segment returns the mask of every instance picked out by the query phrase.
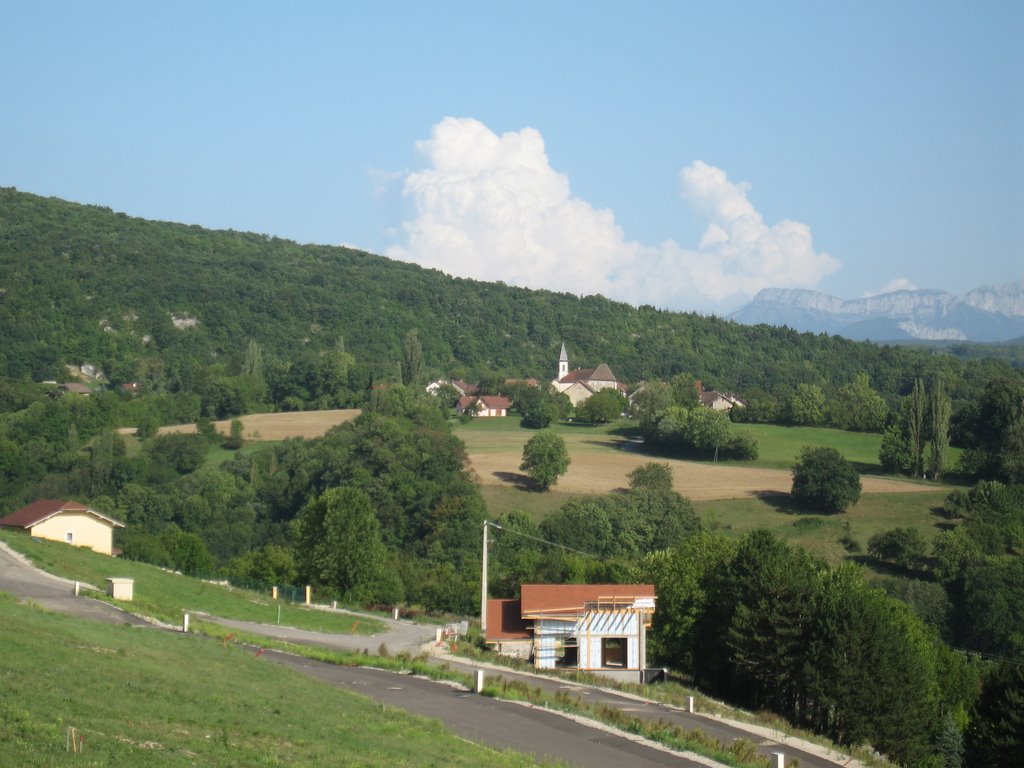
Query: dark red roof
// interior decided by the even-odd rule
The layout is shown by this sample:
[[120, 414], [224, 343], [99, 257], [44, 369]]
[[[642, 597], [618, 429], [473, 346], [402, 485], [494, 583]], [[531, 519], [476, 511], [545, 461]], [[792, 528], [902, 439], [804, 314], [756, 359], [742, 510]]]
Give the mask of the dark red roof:
[[479, 402], [489, 409], [507, 409], [511, 407], [511, 402], [507, 397], [501, 396], [492, 396], [486, 395], [479, 397]]
[[9, 527], [29, 528], [38, 523], [61, 512], [84, 512], [109, 522], [118, 527], [124, 527], [124, 524], [81, 503], [69, 500], [65, 501], [49, 499], [43, 499], [32, 503], [1, 519], [0, 526]]
[[584, 382], [588, 380], [595, 369], [576, 369], [571, 371], [559, 380], [559, 383], [571, 383], [579, 381]]
[[576, 369], [568, 373], [558, 381], [567, 384], [577, 382], [585, 383], [591, 381], [607, 381], [618, 382], [617, 378], [613, 374], [607, 364], [602, 363], [593, 369]]
[[521, 590], [522, 616], [536, 615], [541, 613], [574, 612], [581, 610], [589, 603], [633, 601], [638, 598], [655, 599], [655, 589], [653, 584], [523, 584]]
[[532, 635], [528, 630], [532, 623], [523, 619], [521, 613], [521, 602], [517, 599], [488, 599], [487, 604], [487, 626], [486, 637], [487, 641], [529, 639]]
[[478, 393], [480, 388], [478, 384], [470, 384], [462, 380], [453, 380], [451, 383], [453, 387], [461, 391], [467, 395], [473, 395]]

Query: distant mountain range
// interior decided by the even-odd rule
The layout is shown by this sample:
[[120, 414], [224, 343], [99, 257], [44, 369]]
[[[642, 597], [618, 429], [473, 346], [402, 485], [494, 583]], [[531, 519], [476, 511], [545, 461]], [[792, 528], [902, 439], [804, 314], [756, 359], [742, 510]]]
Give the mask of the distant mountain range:
[[1024, 337], [1024, 279], [994, 287], [984, 286], [958, 296], [941, 290], [901, 290], [860, 299], [844, 300], [813, 290], [791, 289], [763, 289], [749, 302], [728, 317], [743, 324], [785, 325], [797, 331], [823, 332], [855, 340], [890, 341], [929, 340], [1004, 342]]

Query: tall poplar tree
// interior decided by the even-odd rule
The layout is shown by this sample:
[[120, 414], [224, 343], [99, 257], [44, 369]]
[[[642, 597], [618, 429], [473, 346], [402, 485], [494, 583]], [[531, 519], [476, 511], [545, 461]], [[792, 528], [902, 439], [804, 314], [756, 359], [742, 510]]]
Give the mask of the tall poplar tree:
[[911, 456], [911, 476], [920, 477], [924, 471], [925, 422], [927, 403], [924, 387], [920, 379], [916, 379], [910, 395], [908, 419], [908, 439]]
[[407, 387], [419, 383], [422, 373], [423, 355], [421, 345], [418, 339], [418, 331], [414, 328], [408, 331], [403, 342], [402, 381]]
[[949, 443], [949, 426], [952, 408], [950, 399], [945, 393], [942, 379], [937, 379], [931, 395], [930, 405], [931, 425], [931, 439], [929, 455], [929, 471], [934, 479], [940, 478], [944, 473], [948, 459]]

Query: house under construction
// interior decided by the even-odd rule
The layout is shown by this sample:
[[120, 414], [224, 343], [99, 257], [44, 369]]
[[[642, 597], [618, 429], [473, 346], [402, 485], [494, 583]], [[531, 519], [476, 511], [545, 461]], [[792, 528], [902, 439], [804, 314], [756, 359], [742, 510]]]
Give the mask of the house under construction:
[[486, 641], [502, 654], [531, 659], [537, 669], [571, 669], [591, 672], [629, 682], [644, 682], [646, 665], [646, 631], [650, 626], [655, 607], [655, 586], [642, 584], [562, 585], [524, 584], [521, 588], [521, 598], [516, 600], [488, 599]]

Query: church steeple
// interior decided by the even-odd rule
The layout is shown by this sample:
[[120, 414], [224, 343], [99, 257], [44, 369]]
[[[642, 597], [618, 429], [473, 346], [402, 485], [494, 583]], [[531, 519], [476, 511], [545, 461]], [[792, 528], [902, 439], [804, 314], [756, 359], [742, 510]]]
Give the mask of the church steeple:
[[557, 379], [560, 380], [569, 373], [569, 363], [566, 348], [563, 340], [561, 347], [561, 350], [558, 365], [558, 372]]

